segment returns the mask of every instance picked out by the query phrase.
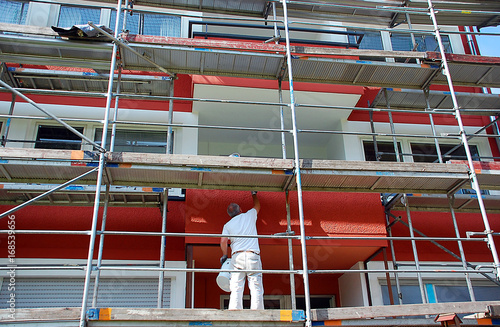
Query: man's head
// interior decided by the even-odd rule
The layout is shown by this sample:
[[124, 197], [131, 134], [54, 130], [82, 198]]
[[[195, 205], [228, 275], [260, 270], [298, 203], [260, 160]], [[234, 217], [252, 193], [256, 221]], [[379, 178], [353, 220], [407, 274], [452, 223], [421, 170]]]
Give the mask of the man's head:
[[234, 217], [241, 213], [240, 207], [239, 205], [235, 203], [232, 203], [228, 206], [227, 211], [228, 214], [231, 218]]

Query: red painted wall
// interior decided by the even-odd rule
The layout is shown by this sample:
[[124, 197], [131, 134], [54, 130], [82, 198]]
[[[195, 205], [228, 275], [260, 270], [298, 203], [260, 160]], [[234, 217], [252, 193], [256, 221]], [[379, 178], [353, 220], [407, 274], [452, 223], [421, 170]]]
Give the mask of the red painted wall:
[[[91, 226], [93, 207], [84, 207], [28, 206], [14, 213], [15, 219], [15, 226], [17, 230], [90, 230]], [[61, 235], [30, 235], [16, 234], [16, 258], [55, 258], [86, 259], [88, 255], [89, 236]], [[160, 237], [140, 236], [121, 236], [107, 235], [105, 239], [103, 259], [124, 260], [158, 260], [160, 256]], [[134, 231], [161, 232], [161, 212], [159, 208], [129, 208], [109, 207], [106, 229], [110, 231]], [[174, 232], [184, 232], [184, 202], [170, 201], [167, 226], [167, 231]], [[184, 247], [184, 241], [182, 237], [168, 238], [166, 256], [167, 260], [185, 260]], [[0, 229], [7, 229], [7, 218], [3, 218], [0, 222]], [[7, 241], [7, 237], [4, 233], [0, 238], [0, 245]], [[7, 246], [1, 246], [3, 255], [6, 255]], [[11, 207], [1, 206], [0, 211], [4, 212]], [[101, 217], [98, 222], [100, 231]], [[93, 257], [97, 258], [97, 249]], [[99, 216], [102, 217], [102, 209]]]
[[[411, 211], [411, 218], [414, 228], [431, 237], [455, 237], [454, 229], [451, 214], [447, 212], [438, 213], [434, 212], [423, 212]], [[457, 261], [456, 259], [428, 241], [418, 241], [417, 248], [419, 259], [425, 261]], [[456, 213], [457, 222], [461, 237], [466, 237], [466, 231], [483, 232], [485, 229], [481, 215], [478, 213]], [[475, 241], [473, 242], [463, 242], [466, 259], [471, 262], [477, 261], [484, 262], [493, 262], [491, 253], [485, 242]], [[413, 254], [410, 242], [395, 242], [396, 252], [396, 259], [399, 261], [413, 261]], [[410, 236], [408, 228], [400, 223], [396, 223], [392, 229], [394, 236]], [[488, 219], [492, 230], [496, 231], [500, 229], [500, 214], [488, 214]], [[459, 253], [457, 242], [438, 242], [458, 255]], [[400, 212], [394, 211], [393, 214], [397, 216], [401, 216], [405, 222], [408, 222], [406, 212]], [[500, 251], [500, 245], [497, 238], [496, 241], [497, 251]]]
[[[329, 235], [385, 235], [385, 218], [379, 194], [364, 194], [323, 192], [304, 192], [303, 196], [305, 223], [305, 228], [308, 235], [324, 236]], [[225, 209], [232, 202], [239, 203], [243, 211], [250, 210], [253, 204], [250, 192], [243, 191], [188, 190], [186, 198], [186, 231], [191, 232], [220, 234], [223, 226], [229, 219]], [[259, 233], [268, 234], [280, 233], [286, 231], [286, 207], [285, 194], [277, 192], [259, 192], [261, 207], [257, 226]], [[299, 234], [299, 219], [296, 192], [291, 192], [290, 199], [292, 230]], [[187, 243], [218, 243], [218, 239], [187, 237]], [[260, 244], [274, 244], [275, 241], [262, 239]], [[370, 241], [357, 242], [357, 245], [374, 245]], [[311, 244], [319, 244], [321, 241], [311, 241]], [[346, 244], [339, 241], [338, 244]]]

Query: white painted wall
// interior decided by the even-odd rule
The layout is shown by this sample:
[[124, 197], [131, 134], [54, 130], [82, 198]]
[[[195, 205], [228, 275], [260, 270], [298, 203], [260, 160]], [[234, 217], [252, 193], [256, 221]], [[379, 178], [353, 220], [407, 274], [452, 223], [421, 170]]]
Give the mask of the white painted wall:
[[[367, 296], [367, 287], [365, 279], [363, 274], [351, 273], [347, 273], [342, 275], [339, 279], [339, 288], [341, 307], [355, 307], [368, 306], [369, 304]], [[364, 269], [362, 262], [357, 262], [354, 266], [349, 269], [351, 270], [357, 270]]]
[[[182, 271], [165, 271], [165, 278], [172, 278], [171, 291], [171, 308], [185, 308], [185, 297], [186, 273]], [[72, 270], [68, 269], [58, 270], [24, 270], [16, 269], [16, 278], [85, 278], [85, 270]], [[85, 266], [87, 262], [81, 259], [33, 259], [15, 258], [15, 265], [38, 266], [50, 266], [54, 265], [58, 266]], [[138, 271], [102, 270], [101, 277], [106, 278], [158, 278], [160, 274], [156, 271]], [[158, 265], [158, 261], [102, 260], [102, 266], [145, 266]], [[185, 269], [187, 264], [183, 261], [165, 261], [165, 268], [170, 268]], [[7, 258], [0, 258], [0, 264], [6, 266], [10, 264]]]
[[[44, 109], [62, 119], [67, 118], [72, 118], [90, 120], [85, 122], [67, 122], [76, 127], [84, 127], [84, 135], [93, 140], [96, 128], [102, 128], [102, 120], [104, 117], [104, 107], [53, 105], [51, 104], [38, 104]], [[45, 115], [33, 106], [27, 103], [19, 102], [15, 104], [13, 115], [18, 116], [26, 116], [39, 117], [39, 119], [25, 119], [15, 118], [11, 120], [8, 138], [22, 140], [36, 140], [37, 127], [42, 124], [46, 125], [59, 124], [52, 120], [44, 119]], [[118, 116], [118, 120], [123, 121], [135, 122], [168, 123], [168, 113], [164, 111], [152, 110], [126, 109], [119, 109]], [[198, 135], [198, 129], [194, 128], [174, 128], [174, 149], [175, 153], [184, 154], [196, 154], [198, 151], [197, 145]], [[198, 118], [197, 114], [186, 112], [174, 112], [173, 119], [173, 123], [178, 124], [196, 125], [198, 122]], [[117, 128], [124, 129], [147, 130], [167, 130], [167, 127], [150, 126], [140, 125], [124, 125]], [[0, 101], [0, 114], [9, 114], [10, 102]], [[29, 143], [10, 142], [6, 146], [13, 147], [23, 147], [30, 148], [34, 146]], [[5, 130], [6, 117], [0, 119], [3, 123], [2, 134]], [[85, 150], [90, 150], [90, 146], [86, 146]]]
[[[372, 141], [372, 136], [364, 136], [348, 135], [344, 137], [344, 147], [346, 149], [346, 160], [364, 160], [364, 156], [362, 144], [362, 140]], [[395, 127], [396, 134], [417, 135], [432, 135], [430, 125], [410, 124], [396, 124]], [[348, 131], [366, 133], [371, 133], [370, 122], [364, 122], [346, 121], [343, 125], [343, 130]], [[403, 153], [411, 153], [410, 145], [412, 142], [419, 143], [432, 143], [435, 141], [431, 138], [405, 137], [398, 137], [397, 139], [401, 144]], [[490, 145], [486, 138], [475, 138], [468, 143], [478, 147], [480, 155], [485, 157], [492, 156]], [[444, 125], [436, 125], [436, 131], [438, 136], [449, 135], [458, 135], [459, 130], [458, 126]], [[384, 133], [391, 134], [391, 129], [389, 123], [374, 123], [376, 133]], [[459, 143], [458, 139], [440, 139], [439, 143], [457, 144]], [[466, 132], [471, 135], [478, 130], [478, 127], [466, 127]], [[387, 141], [392, 142], [392, 137], [377, 136], [377, 141]], [[404, 157], [404, 162], [413, 162], [412, 157], [408, 156]]]

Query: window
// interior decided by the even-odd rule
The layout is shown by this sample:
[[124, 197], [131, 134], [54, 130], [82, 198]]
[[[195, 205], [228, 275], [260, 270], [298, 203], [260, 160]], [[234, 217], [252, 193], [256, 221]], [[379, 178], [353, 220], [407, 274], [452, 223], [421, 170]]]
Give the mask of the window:
[[[439, 47], [437, 41], [433, 35], [424, 35], [414, 34], [417, 47], [415, 50], [412, 43], [411, 35], [408, 33], [400, 33], [392, 32], [391, 35], [391, 40], [393, 51], [439, 51]], [[445, 52], [451, 53], [452, 52], [450, 40], [447, 35], [442, 35], [443, 46], [445, 47]]]
[[0, 15], [0, 22], [4, 23], [17, 24], [25, 24], [29, 5], [29, 3], [25, 2], [21, 2], [6, 0], [0, 0], [0, 8], [2, 8], [2, 15]]
[[[435, 144], [423, 143], [411, 143], [411, 149], [413, 156], [414, 162], [439, 162], [436, 148]], [[467, 160], [466, 153], [463, 145], [447, 144], [439, 144], [439, 146], [442, 156], [444, 162], [451, 160]], [[469, 146], [473, 160], [479, 160], [479, 153], [476, 145], [470, 145]]]
[[86, 25], [90, 20], [96, 24], [100, 22], [100, 16], [101, 12], [100, 9], [88, 8], [77, 7], [71, 6], [66, 6], [62, 5], [60, 9], [59, 17], [58, 22], [58, 27], [70, 27], [74, 25]]
[[[133, 13], [133, 15], [127, 14], [126, 21], [126, 29], [132, 34], [152, 35], [172, 37], [181, 37], [181, 17], [158, 14]], [[116, 19], [116, 12], [114, 9], [111, 14], [110, 28], [114, 30]], [[123, 19], [123, 17], [120, 17], [120, 24]], [[121, 25], [119, 25], [121, 30]]]
[[[379, 158], [378, 162], [379, 161], [397, 161], [397, 160], [394, 148], [394, 142], [389, 142], [383, 141], [385, 142], [377, 142], [377, 150]], [[363, 145], [365, 157], [365, 161], [377, 161], [375, 150], [374, 143], [373, 141], [363, 141]], [[398, 141], [398, 149], [400, 154], [402, 153], [401, 149], [401, 145]]]
[[[166, 149], [167, 141], [167, 132], [163, 131], [148, 131], [126, 130], [116, 130], [114, 152], [130, 152], [153, 153], [167, 153]], [[102, 129], [96, 129], [94, 141], [99, 144], [100, 144], [102, 136]], [[111, 131], [108, 131], [108, 138], [106, 148], [109, 149], [111, 136]]]
[[[465, 302], [470, 301], [468, 287], [457, 281], [452, 285], [446, 285], [441, 282], [437, 283], [425, 284], [427, 293], [434, 293], [427, 296], [430, 297], [439, 303], [454, 302]], [[473, 290], [477, 301], [496, 301], [500, 300], [500, 287], [492, 285], [491, 286], [473, 285]], [[418, 285], [401, 285], [402, 298], [403, 304], [415, 304], [422, 303], [420, 288]], [[384, 306], [390, 304], [387, 285], [382, 285], [382, 292]], [[397, 290], [396, 286], [392, 286], [392, 290], [394, 298], [395, 304], [398, 304], [397, 295]]]
[[[383, 50], [383, 45], [381, 36], [380, 32], [376, 32], [360, 31], [348, 30], [351, 32], [359, 32], [364, 34], [360, 44], [359, 49]], [[349, 38], [349, 42], [355, 44], [356, 40], [355, 36], [350, 35]]]
[[[36, 140], [35, 144], [35, 148], [48, 149], [61, 149], [76, 150], [80, 150], [82, 142], [81, 138], [66, 128], [62, 126], [48, 126], [40, 125], [38, 128]], [[81, 133], [83, 133], [83, 127], [75, 127], [75, 129]]]

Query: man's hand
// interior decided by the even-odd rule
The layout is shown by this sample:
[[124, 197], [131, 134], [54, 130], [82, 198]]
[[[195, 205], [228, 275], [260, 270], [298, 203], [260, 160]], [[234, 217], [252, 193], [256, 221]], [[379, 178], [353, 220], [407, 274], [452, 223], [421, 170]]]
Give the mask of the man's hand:
[[223, 263], [224, 265], [224, 263], [228, 258], [228, 256], [227, 255], [223, 255], [220, 259], [221, 266]]

